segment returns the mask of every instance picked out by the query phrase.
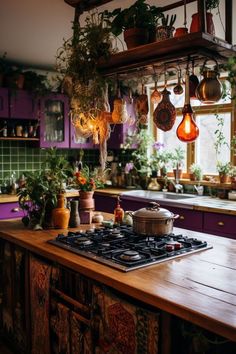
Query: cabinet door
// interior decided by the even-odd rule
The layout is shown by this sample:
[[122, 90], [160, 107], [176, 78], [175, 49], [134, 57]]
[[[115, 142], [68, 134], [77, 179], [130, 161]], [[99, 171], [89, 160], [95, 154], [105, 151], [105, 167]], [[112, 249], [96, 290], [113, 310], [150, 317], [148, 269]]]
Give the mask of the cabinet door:
[[47, 263], [42, 259], [31, 254], [30, 257], [29, 267], [30, 277], [30, 299], [31, 331], [32, 353], [37, 354], [50, 354], [50, 346], [49, 323], [49, 293], [50, 285], [51, 269], [51, 265]]
[[94, 296], [93, 300], [94, 316], [93, 320], [94, 326], [94, 344], [96, 348], [96, 354], [101, 354], [105, 353], [110, 354], [114, 353], [151, 354], [159, 353], [158, 347], [159, 333], [159, 311], [147, 309], [143, 304], [124, 298], [120, 294], [111, 292], [108, 288], [94, 286]]
[[69, 148], [69, 116], [68, 118], [69, 108], [68, 99], [65, 95], [59, 94], [51, 94], [41, 99], [40, 124], [40, 147], [48, 148], [50, 147], [65, 148]]
[[28, 257], [26, 251], [15, 245], [3, 241], [2, 244], [3, 249], [1, 253], [2, 255], [2, 280], [1, 284], [2, 302], [2, 321], [1, 325], [3, 334], [11, 345], [13, 349], [17, 349], [17, 352], [24, 353], [29, 352], [30, 343], [29, 340], [29, 314], [27, 311], [28, 297], [27, 278], [28, 280], [27, 268], [26, 266]]
[[8, 96], [9, 92], [8, 89], [4, 88], [0, 88], [0, 117], [4, 118], [8, 118], [9, 116], [9, 100]]
[[23, 217], [24, 215], [23, 210], [21, 210], [18, 203], [16, 202], [12, 202], [14, 203], [1, 203], [0, 206], [0, 220], [3, 219], [10, 219], [14, 218]]
[[[108, 196], [100, 195], [95, 192], [94, 198], [95, 200], [95, 210], [99, 211], [108, 212], [113, 214], [115, 208], [117, 203], [117, 197]], [[123, 207], [123, 204], [122, 205]]]
[[166, 206], [162, 203], [162, 207], [166, 208], [170, 211], [174, 213], [179, 215], [179, 218], [175, 219], [174, 222], [174, 226], [195, 231], [202, 231], [203, 229], [203, 213], [200, 211], [192, 210], [181, 208]]
[[39, 99], [30, 93], [26, 91], [22, 90], [15, 90], [17, 91], [12, 91], [10, 94], [10, 118], [19, 119], [28, 119], [35, 120], [39, 118]]
[[225, 215], [217, 213], [204, 212], [204, 232], [206, 232], [221, 236], [223, 236], [231, 238], [236, 239], [236, 216], [234, 215]]

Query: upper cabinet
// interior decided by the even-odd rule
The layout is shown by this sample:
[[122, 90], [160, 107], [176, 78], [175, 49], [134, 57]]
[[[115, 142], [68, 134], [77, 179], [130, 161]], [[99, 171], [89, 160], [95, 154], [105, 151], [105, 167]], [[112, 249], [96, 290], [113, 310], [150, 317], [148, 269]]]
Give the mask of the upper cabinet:
[[64, 148], [69, 148], [69, 120], [68, 116], [69, 112], [69, 104], [68, 99], [65, 95], [59, 94], [51, 94], [44, 97], [40, 99], [40, 147], [47, 148], [51, 147]]
[[39, 112], [39, 98], [38, 98], [32, 94], [27, 91], [23, 90], [12, 90], [14, 91], [9, 91], [10, 101], [10, 118], [17, 119], [26, 119], [35, 120], [39, 118], [38, 116]]
[[70, 125], [70, 148], [81, 149], [91, 149], [98, 148], [99, 146], [94, 144], [92, 140], [92, 137], [87, 138], [80, 136], [77, 135], [76, 132], [75, 128], [71, 122]]
[[0, 88], [0, 117], [3, 118], [8, 118], [9, 116], [9, 106], [8, 93], [8, 89], [4, 88]]

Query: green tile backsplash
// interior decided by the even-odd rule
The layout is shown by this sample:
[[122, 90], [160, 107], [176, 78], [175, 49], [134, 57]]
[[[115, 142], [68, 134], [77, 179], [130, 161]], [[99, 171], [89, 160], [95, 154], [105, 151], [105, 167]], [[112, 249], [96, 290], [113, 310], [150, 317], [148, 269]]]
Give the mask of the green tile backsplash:
[[[29, 146], [28, 142], [12, 141], [0, 141], [0, 181], [1, 185], [5, 180], [8, 184], [9, 179], [13, 172], [17, 173], [16, 174], [16, 178], [18, 178], [26, 171], [32, 171], [39, 170], [42, 162], [45, 158], [46, 154], [46, 149], [40, 149], [36, 147]], [[86, 150], [84, 155], [83, 162], [89, 166], [96, 165], [99, 158], [99, 150]], [[75, 161], [79, 154], [79, 150], [75, 149], [58, 149], [58, 153], [66, 157], [70, 161]]]
[[[42, 161], [45, 159], [47, 149], [39, 149], [39, 148], [30, 146], [29, 142], [19, 141], [0, 141], [0, 185], [4, 182], [8, 183], [11, 175], [14, 171], [17, 179], [26, 171], [35, 171], [40, 169]], [[95, 166], [99, 165], [99, 150], [84, 150], [83, 163], [91, 166]], [[75, 161], [79, 155], [79, 149], [58, 149], [58, 153], [64, 156], [71, 162]], [[123, 167], [126, 162], [130, 161], [131, 155], [130, 151], [115, 150], [114, 154], [116, 161], [121, 162]]]

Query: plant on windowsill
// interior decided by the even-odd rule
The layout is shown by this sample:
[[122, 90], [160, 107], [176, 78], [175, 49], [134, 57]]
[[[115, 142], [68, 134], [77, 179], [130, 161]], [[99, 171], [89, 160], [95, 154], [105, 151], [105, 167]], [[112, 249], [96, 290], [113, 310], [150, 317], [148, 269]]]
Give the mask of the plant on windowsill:
[[217, 161], [217, 163], [216, 167], [219, 174], [219, 179], [220, 183], [228, 183], [229, 179], [229, 175], [231, 168], [231, 164], [230, 162], [224, 163], [220, 162], [222, 161]]
[[182, 175], [182, 165], [185, 157], [185, 153], [182, 147], [180, 146], [179, 146], [173, 150], [175, 151], [170, 154], [173, 168], [174, 177], [176, 181], [180, 179]]
[[190, 180], [196, 181], [200, 181], [202, 178], [202, 169], [200, 165], [196, 163], [193, 163], [190, 167]]
[[146, 3], [146, 0], [138, 0], [128, 8], [123, 9], [118, 8], [110, 12], [106, 10], [104, 12], [105, 17], [111, 26], [111, 30], [114, 35], [117, 36], [123, 32], [125, 41], [128, 49], [154, 41], [156, 40], [155, 32], [160, 18], [162, 18], [163, 14], [160, 7], [152, 6]]
[[236, 187], [236, 166], [231, 166], [230, 172], [229, 173], [231, 184], [232, 189], [234, 189], [235, 191]]

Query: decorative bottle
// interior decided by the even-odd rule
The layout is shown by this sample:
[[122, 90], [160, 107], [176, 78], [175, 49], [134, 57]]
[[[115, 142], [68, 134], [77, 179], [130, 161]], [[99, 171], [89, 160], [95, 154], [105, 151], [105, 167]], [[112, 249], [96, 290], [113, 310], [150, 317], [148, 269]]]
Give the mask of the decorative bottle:
[[69, 224], [70, 212], [70, 210], [69, 209], [65, 207], [65, 199], [64, 194], [58, 194], [57, 197], [57, 207], [52, 210], [52, 216], [53, 224], [54, 228], [65, 229], [67, 229]]
[[72, 200], [70, 203], [70, 213], [69, 226], [72, 227], [78, 227], [80, 224], [80, 218], [78, 208], [79, 203], [78, 200]]
[[123, 220], [124, 216], [124, 210], [121, 208], [120, 203], [120, 199], [121, 198], [117, 197], [117, 203], [116, 207], [114, 211], [114, 223], [117, 224], [121, 224]]

